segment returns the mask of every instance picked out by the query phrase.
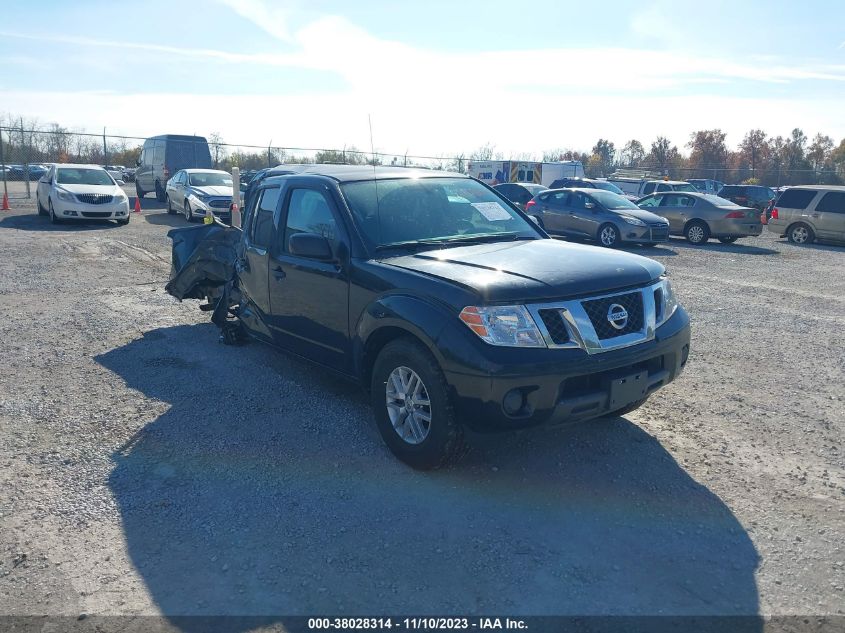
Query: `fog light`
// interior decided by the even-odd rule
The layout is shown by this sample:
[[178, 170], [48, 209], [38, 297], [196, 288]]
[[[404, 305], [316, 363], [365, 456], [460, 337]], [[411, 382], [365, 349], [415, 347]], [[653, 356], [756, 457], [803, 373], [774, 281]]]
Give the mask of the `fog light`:
[[521, 411], [525, 405], [525, 394], [519, 389], [513, 389], [506, 393], [503, 399], [502, 404], [504, 411], [509, 415], [515, 415]]

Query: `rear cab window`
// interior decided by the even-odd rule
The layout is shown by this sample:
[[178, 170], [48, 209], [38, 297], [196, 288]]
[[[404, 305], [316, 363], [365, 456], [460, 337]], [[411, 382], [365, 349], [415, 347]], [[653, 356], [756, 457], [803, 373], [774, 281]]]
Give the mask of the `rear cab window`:
[[813, 190], [803, 189], [797, 189], [793, 188], [785, 191], [781, 194], [776, 203], [776, 206], [785, 208], [805, 210], [815, 197], [817, 192]]

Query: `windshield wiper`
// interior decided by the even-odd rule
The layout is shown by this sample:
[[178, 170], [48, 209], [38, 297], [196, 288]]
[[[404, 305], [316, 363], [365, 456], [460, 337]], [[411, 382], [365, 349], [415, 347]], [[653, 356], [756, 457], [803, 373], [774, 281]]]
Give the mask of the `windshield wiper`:
[[386, 250], [397, 249], [408, 249], [427, 248], [448, 245], [456, 245], [476, 243], [523, 240], [531, 240], [535, 238], [515, 232], [507, 232], [505, 233], [496, 233], [454, 237], [450, 238], [426, 238], [418, 240], [412, 240], [381, 245], [374, 247], [377, 252]]

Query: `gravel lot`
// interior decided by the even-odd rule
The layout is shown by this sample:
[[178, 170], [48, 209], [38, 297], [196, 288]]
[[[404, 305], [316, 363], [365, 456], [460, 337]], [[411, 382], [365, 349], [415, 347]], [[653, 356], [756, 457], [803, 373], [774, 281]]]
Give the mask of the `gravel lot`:
[[186, 224], [148, 198], [127, 227], [96, 223], [55, 227], [20, 200], [0, 223], [0, 614], [502, 614], [845, 614], [845, 414], [845, 247], [819, 245], [799, 248], [771, 235], [694, 249], [679, 241], [641, 252], [666, 263], [693, 321], [693, 352], [685, 374], [632, 415], [573, 427], [475, 438], [473, 451], [458, 468], [428, 474], [411, 471], [391, 457], [376, 434], [365, 398], [354, 388], [257, 344], [233, 348], [219, 344], [217, 330], [192, 300], [181, 304], [162, 292], [169, 272], [168, 228]]

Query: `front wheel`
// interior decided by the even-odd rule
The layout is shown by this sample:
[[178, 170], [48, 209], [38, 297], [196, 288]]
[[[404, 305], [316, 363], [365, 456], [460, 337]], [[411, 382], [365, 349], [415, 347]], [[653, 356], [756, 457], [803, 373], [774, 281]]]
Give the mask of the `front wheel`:
[[61, 224], [61, 220], [56, 214], [51, 200], [48, 200], [48, 213], [50, 220], [52, 224]]
[[448, 395], [448, 388], [441, 369], [429, 351], [416, 342], [408, 339], [397, 339], [387, 344], [378, 355], [372, 372], [371, 397], [377, 426], [384, 441], [395, 456], [413, 468], [424, 470], [435, 469], [457, 462], [467, 451], [463, 430], [457, 420]]
[[815, 238], [813, 231], [807, 224], [799, 223], [790, 227], [787, 233], [788, 241], [795, 244], [801, 244], [812, 243]]
[[684, 235], [686, 239], [690, 244], [697, 245], [703, 244], [707, 242], [710, 236], [710, 230], [706, 223], [699, 221], [694, 221], [688, 224], [684, 232]]
[[185, 201], [183, 211], [185, 219], [189, 222], [193, 222], [193, 215], [190, 207], [190, 203], [187, 201]]
[[720, 237], [718, 238], [719, 242], [723, 243], [724, 244], [730, 244], [734, 243], [738, 239], [737, 236], [730, 236], [726, 237]]
[[43, 206], [41, 203], [40, 199], [36, 193], [36, 199], [38, 215], [41, 216], [47, 215], [47, 211]]
[[598, 233], [598, 240], [602, 246], [612, 248], [618, 246], [621, 239], [617, 227], [610, 223], [600, 226]]
[[166, 205], [167, 213], [170, 214], [175, 214], [176, 210], [172, 208], [172, 202], [169, 196], [170, 195], [166, 195]]

